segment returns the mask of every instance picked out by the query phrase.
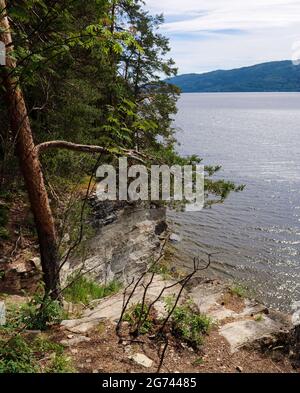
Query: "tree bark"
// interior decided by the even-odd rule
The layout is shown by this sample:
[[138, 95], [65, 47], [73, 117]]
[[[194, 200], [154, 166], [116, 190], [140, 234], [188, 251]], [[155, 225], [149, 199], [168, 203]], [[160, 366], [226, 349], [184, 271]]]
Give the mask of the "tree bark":
[[[6, 11], [2, 11], [0, 18], [0, 40], [6, 45], [6, 67], [1, 67], [3, 82], [6, 92], [6, 104], [8, 109], [11, 129], [13, 135], [16, 143], [16, 151], [24, 179], [34, 217], [39, 240], [42, 267], [46, 293], [50, 294], [52, 298], [56, 298], [59, 294], [59, 260], [55, 225], [43, 176], [39, 159], [38, 153], [35, 147], [29, 118], [22, 90], [17, 79], [14, 75], [14, 71], [16, 68], [16, 63], [11, 54], [13, 50], [13, 45], [9, 22]], [[0, 0], [0, 10], [6, 10], [6, 0]]]
[[95, 145], [88, 145], [76, 144], [71, 142], [60, 140], [56, 140], [52, 141], [48, 141], [35, 146], [36, 151], [39, 156], [44, 152], [50, 149], [59, 149], [72, 151], [76, 152], [92, 154], [101, 153], [110, 154], [114, 154], [118, 156], [125, 156], [131, 158], [135, 161], [145, 164], [149, 157], [142, 153], [136, 150], [129, 149], [125, 149], [120, 147], [113, 151], [103, 147]]

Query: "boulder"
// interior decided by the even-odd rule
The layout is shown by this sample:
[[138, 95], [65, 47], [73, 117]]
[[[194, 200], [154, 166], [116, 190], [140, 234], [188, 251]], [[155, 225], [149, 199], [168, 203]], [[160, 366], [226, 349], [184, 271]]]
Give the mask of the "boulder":
[[143, 367], [147, 368], [151, 368], [153, 364], [153, 361], [145, 355], [140, 353], [136, 353], [136, 354], [129, 356], [129, 359], [134, 361], [137, 364]]

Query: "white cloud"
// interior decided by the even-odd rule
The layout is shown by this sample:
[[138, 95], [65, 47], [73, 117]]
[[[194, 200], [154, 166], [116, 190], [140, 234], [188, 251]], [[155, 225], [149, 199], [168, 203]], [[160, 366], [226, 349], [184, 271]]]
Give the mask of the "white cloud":
[[300, 0], [147, 0], [147, 7], [154, 13], [164, 13], [168, 22], [162, 27], [162, 31], [171, 38], [172, 54], [178, 64], [181, 73], [190, 72], [200, 72], [220, 68], [231, 68], [264, 61], [279, 60], [291, 58], [293, 42], [300, 39]]

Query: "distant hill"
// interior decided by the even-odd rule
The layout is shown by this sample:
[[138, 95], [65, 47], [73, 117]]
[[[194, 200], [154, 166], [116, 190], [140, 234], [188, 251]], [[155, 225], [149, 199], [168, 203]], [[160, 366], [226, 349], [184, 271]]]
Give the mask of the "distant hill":
[[181, 75], [167, 80], [170, 84], [174, 84], [181, 88], [183, 92], [300, 92], [300, 66], [296, 66], [290, 61], [279, 61], [277, 62], [270, 62], [242, 68], [227, 71], [222, 70], [201, 74], [191, 74]]

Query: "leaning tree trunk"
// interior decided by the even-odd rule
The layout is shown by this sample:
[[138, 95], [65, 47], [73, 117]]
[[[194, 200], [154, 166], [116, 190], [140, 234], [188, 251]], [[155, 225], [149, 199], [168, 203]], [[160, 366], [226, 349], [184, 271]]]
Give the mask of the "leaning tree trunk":
[[2, 9], [2, 15], [0, 15], [0, 39], [5, 45], [7, 49], [6, 60], [6, 67], [3, 67], [2, 72], [3, 83], [6, 91], [6, 104], [9, 112], [10, 124], [12, 133], [16, 142], [16, 151], [26, 186], [38, 234], [42, 267], [46, 293], [50, 293], [52, 298], [56, 298], [59, 294], [59, 262], [57, 240], [54, 221], [49, 202], [47, 191], [45, 185], [37, 150], [35, 147], [29, 118], [23, 94], [17, 78], [13, 76], [16, 66], [16, 62], [10, 54], [13, 50], [10, 26], [6, 11], [6, 0], [0, 0], [0, 13]]

